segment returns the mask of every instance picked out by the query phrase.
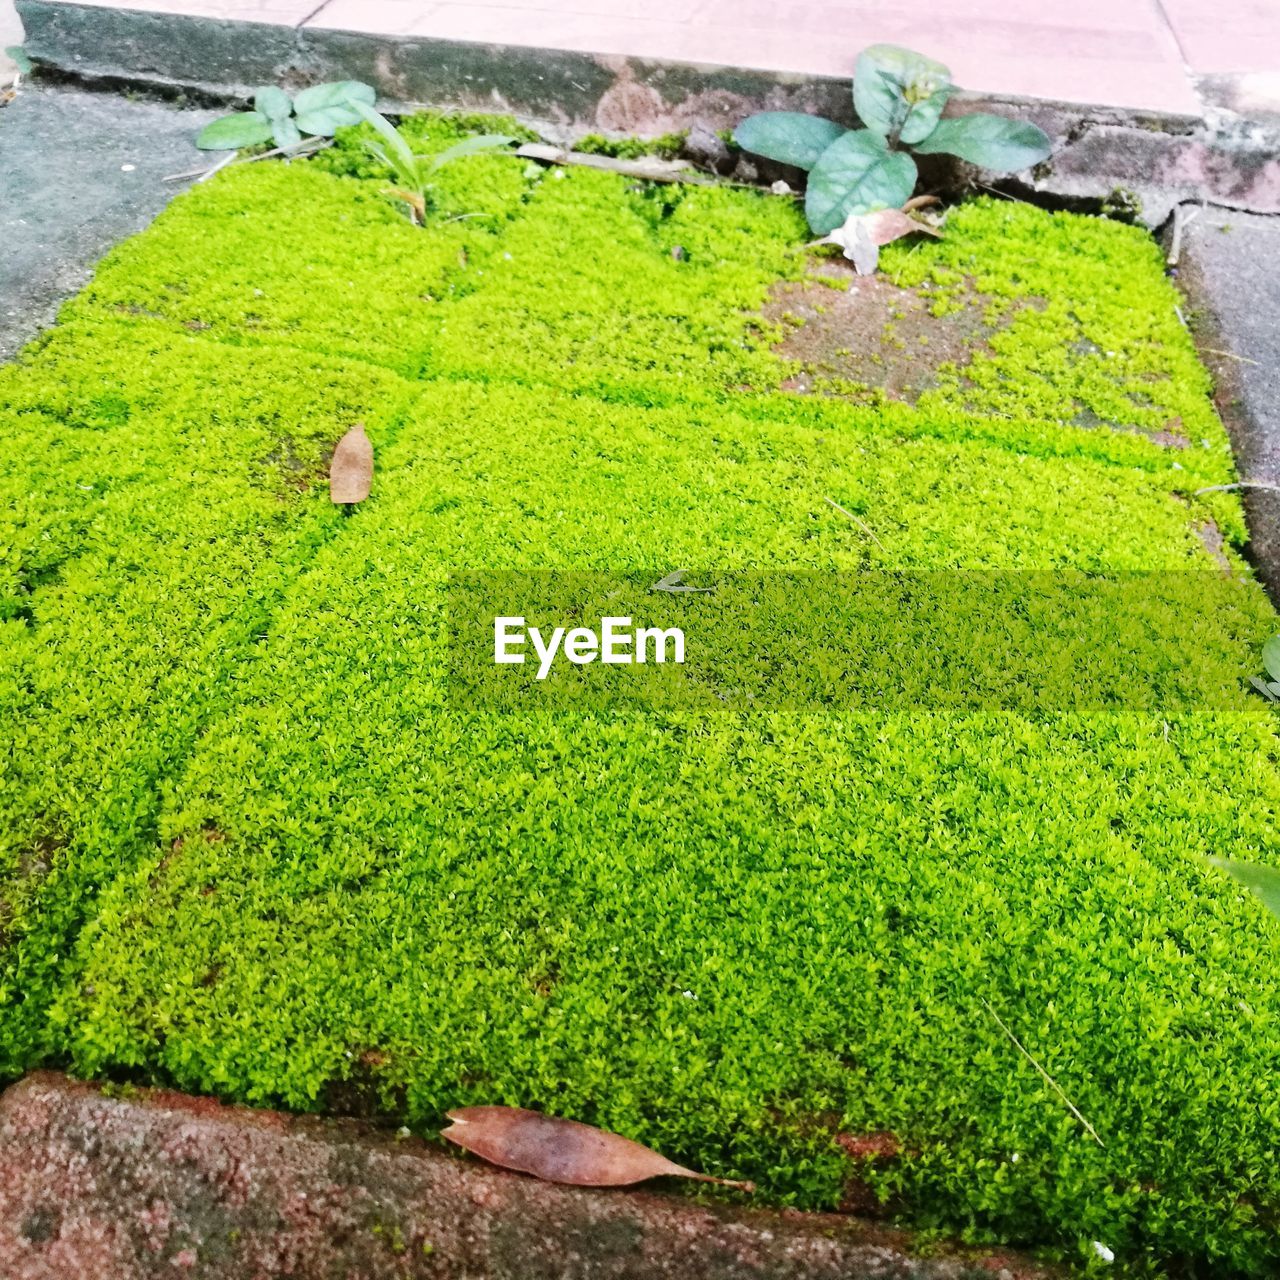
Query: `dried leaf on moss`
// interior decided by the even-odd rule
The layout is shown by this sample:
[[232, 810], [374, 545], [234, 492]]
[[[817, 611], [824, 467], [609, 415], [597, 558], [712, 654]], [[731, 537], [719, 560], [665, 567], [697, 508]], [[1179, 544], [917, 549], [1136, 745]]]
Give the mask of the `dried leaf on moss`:
[[523, 1109], [500, 1106], [477, 1106], [450, 1111], [447, 1116], [454, 1124], [442, 1131], [442, 1136], [495, 1165], [533, 1175], [541, 1180], [580, 1186], [625, 1186], [661, 1176], [681, 1177], [754, 1191], [754, 1184], [715, 1177], [685, 1168], [637, 1142], [592, 1126]]
[[853, 261], [859, 275], [873, 274], [877, 267], [880, 247], [912, 233], [922, 232], [940, 239], [941, 234], [935, 227], [911, 214], [911, 210], [917, 209], [934, 198], [922, 197], [907, 202], [900, 210], [891, 208], [865, 212], [852, 212], [842, 225], [820, 239], [811, 243], [810, 247], [827, 244], [835, 244], [841, 248], [845, 257]]
[[358, 423], [343, 436], [335, 448], [330, 467], [330, 500], [336, 504], [352, 504], [361, 502], [368, 497], [371, 487], [374, 465], [373, 450], [362, 423]]

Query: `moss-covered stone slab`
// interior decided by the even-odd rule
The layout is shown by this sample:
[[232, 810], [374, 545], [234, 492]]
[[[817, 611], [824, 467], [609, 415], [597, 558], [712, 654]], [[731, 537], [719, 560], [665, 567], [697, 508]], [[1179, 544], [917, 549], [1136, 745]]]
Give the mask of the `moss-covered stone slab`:
[[[646, 187], [606, 173], [532, 168], [483, 155], [444, 169], [430, 227], [411, 226], [352, 136], [310, 163], [233, 166], [174, 203], [150, 230], [111, 253], [53, 330], [0, 372], [0, 869], [4, 873], [0, 1064], [10, 1076], [49, 1061], [292, 1110], [360, 1107], [432, 1136], [448, 1107], [495, 1101], [544, 1109], [628, 1134], [691, 1166], [760, 1183], [762, 1203], [817, 1210], [874, 1203], [905, 1222], [1088, 1262], [1100, 1241], [1126, 1265], [1264, 1276], [1274, 1270], [1280, 1113], [1269, 1096], [1280, 1008], [1275, 924], [1202, 855], [1273, 857], [1280, 785], [1274, 712], [1242, 687], [1277, 619], [1239, 554], [1245, 530], [1236, 494], [1196, 492], [1234, 478], [1230, 450], [1156, 246], [1138, 229], [987, 199], [956, 209], [941, 242], [886, 249], [884, 280], [946, 312], [982, 299], [985, 340], [907, 401], [795, 393], [767, 300], [812, 270], [793, 203], [743, 189]], [[1159, 636], [1134, 641], [1151, 658], [1150, 701], [1055, 715], [992, 707], [619, 708], [513, 716], [450, 696], [446, 627], [450, 575], [473, 570], [675, 570], [1148, 573], [1172, 584], [1192, 650], [1222, 703], [1162, 703]], [[378, 456], [373, 495], [349, 516], [333, 509], [322, 477], [329, 448], [360, 420]], [[1097, 1142], [991, 1015], [992, 1009], [1088, 1121]], [[422, 146], [446, 146], [466, 124], [416, 123]], [[1236, 631], [1206, 607], [1206, 582], [1232, 595]]]

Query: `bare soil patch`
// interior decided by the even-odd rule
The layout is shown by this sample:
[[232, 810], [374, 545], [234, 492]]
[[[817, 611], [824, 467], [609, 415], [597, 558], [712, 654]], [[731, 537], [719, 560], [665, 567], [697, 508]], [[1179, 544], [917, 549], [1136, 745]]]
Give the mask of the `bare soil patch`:
[[982, 316], [987, 299], [975, 292], [963, 305], [938, 316], [932, 313], [936, 300], [925, 285], [918, 289], [900, 288], [879, 275], [859, 276], [843, 259], [814, 262], [809, 280], [777, 285], [763, 311], [766, 319], [787, 328], [787, 336], [774, 348], [778, 355], [800, 362], [802, 370], [783, 384], [786, 389], [800, 392], [848, 390], [830, 384], [862, 384], [896, 400], [914, 403], [920, 394], [936, 384], [938, 371], [945, 365], [963, 366], [986, 347], [997, 326], [990, 326]]

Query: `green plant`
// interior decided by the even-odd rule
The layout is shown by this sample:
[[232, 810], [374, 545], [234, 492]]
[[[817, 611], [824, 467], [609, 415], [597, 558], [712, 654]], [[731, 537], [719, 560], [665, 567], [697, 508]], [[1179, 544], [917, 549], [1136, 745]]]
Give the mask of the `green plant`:
[[484, 134], [465, 138], [439, 152], [428, 154], [416, 154], [407, 140], [383, 115], [366, 103], [357, 103], [356, 109], [361, 117], [380, 134], [386, 145], [370, 140], [365, 143], [367, 151], [391, 171], [397, 185], [386, 191], [408, 207], [411, 220], [417, 225], [425, 225], [427, 212], [431, 204], [435, 175], [445, 165], [461, 157], [504, 147], [516, 140], [513, 136], [501, 134]]
[[[1210, 863], [1225, 871], [1241, 885], [1249, 889], [1276, 918], [1280, 920], [1280, 868], [1236, 859], [1209, 858]], [[1280, 634], [1275, 634], [1262, 646], [1261, 659], [1269, 681], [1252, 680], [1254, 687], [1272, 702], [1280, 701]]]
[[207, 150], [232, 150], [273, 141], [276, 146], [286, 150], [298, 146], [306, 135], [329, 137], [340, 127], [359, 123], [357, 104], [371, 107], [376, 97], [374, 87], [359, 81], [326, 82], [303, 90], [293, 99], [279, 87], [267, 86], [256, 89], [253, 110], [223, 116], [207, 125], [196, 138], [196, 147]]
[[1253, 892], [1274, 917], [1280, 918], [1280, 868], [1240, 860], [1212, 858], [1210, 862], [1226, 872], [1240, 884]]
[[943, 120], [940, 115], [954, 89], [947, 66], [906, 49], [882, 44], [868, 47], [858, 56], [853, 83], [853, 102], [864, 128], [849, 130], [831, 120], [795, 112], [764, 112], [751, 116], [735, 129], [734, 140], [747, 151], [810, 171], [804, 208], [813, 231], [823, 236], [843, 224], [850, 214], [881, 208], [899, 208], [913, 195], [918, 171], [907, 147], [920, 154], [948, 153], [987, 169], [1011, 173], [1044, 160], [1052, 150], [1048, 136], [1034, 124], [981, 113]]

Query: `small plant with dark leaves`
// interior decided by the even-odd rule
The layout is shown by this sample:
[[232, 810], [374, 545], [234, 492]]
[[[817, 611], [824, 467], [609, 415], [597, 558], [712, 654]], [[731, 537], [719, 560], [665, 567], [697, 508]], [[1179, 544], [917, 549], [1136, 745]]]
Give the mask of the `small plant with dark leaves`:
[[360, 116], [377, 131], [383, 141], [369, 141], [365, 144], [370, 154], [391, 171], [395, 184], [385, 192], [406, 205], [411, 220], [417, 225], [424, 225], [432, 203], [435, 175], [447, 164], [464, 156], [502, 148], [517, 140], [509, 135], [485, 134], [466, 138], [435, 154], [417, 155], [403, 135], [380, 113], [367, 104], [359, 103], [356, 108]]
[[1015, 172], [1045, 160], [1052, 150], [1048, 136], [1034, 124], [980, 112], [944, 120], [941, 113], [954, 89], [947, 66], [897, 45], [868, 46], [857, 58], [853, 83], [854, 108], [864, 127], [850, 131], [830, 120], [797, 112], [763, 112], [747, 118], [734, 132], [735, 141], [746, 151], [809, 171], [804, 208], [813, 231], [827, 236], [853, 215], [886, 208], [899, 210], [913, 194], [919, 173], [910, 151], [920, 154], [949, 153], [980, 167], [999, 172]]
[[255, 91], [253, 110], [223, 116], [207, 125], [196, 138], [197, 147], [207, 150], [230, 150], [272, 142], [286, 152], [301, 145], [305, 136], [331, 137], [339, 127], [357, 124], [361, 118], [356, 109], [356, 103], [371, 107], [377, 98], [373, 87], [360, 81], [341, 81], [320, 84], [303, 90], [293, 98], [276, 86], [265, 86]]

